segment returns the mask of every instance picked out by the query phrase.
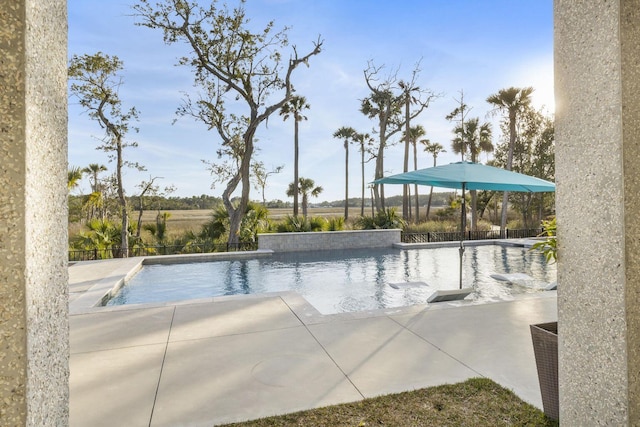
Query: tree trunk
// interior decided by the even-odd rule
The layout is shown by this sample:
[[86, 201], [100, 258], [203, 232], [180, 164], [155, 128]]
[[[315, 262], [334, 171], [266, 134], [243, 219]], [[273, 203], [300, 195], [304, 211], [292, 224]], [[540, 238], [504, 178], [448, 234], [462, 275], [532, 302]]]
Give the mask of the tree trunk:
[[374, 193], [374, 187], [371, 187], [371, 202], [372, 217], [376, 216], [375, 215], [375, 210]]
[[141, 227], [143, 212], [143, 208], [142, 201], [140, 201], [138, 217], [137, 223], [136, 238], [139, 239], [140, 239], [141, 233]]
[[117, 155], [116, 174], [118, 199], [121, 207], [122, 216], [122, 220], [120, 257], [124, 258], [128, 258], [128, 222], [127, 203], [123, 188], [122, 175], [123, 160], [122, 153], [123, 148], [120, 136], [116, 136], [116, 151]]
[[122, 225], [121, 236], [121, 245], [120, 256], [123, 258], [127, 258], [129, 253], [128, 242], [128, 217], [126, 205], [122, 209], [122, 220], [121, 227]]
[[521, 198], [522, 212], [524, 227], [528, 229], [532, 227], [533, 217], [531, 210], [533, 200], [533, 193], [521, 193]]
[[430, 209], [432, 201], [433, 187], [430, 187], [430, 191], [428, 201], [426, 213], [426, 219], [429, 220], [430, 214]]
[[[410, 99], [407, 91], [405, 102], [405, 140], [404, 155], [403, 172], [406, 173], [408, 172], [409, 155], [410, 133]], [[410, 219], [409, 200], [409, 185], [404, 183], [403, 188], [403, 218], [406, 222]]]
[[[384, 152], [386, 145], [387, 117], [383, 114], [379, 115], [380, 131], [379, 139], [380, 141], [376, 158], [375, 179], [379, 179], [383, 177], [384, 173]], [[376, 211], [379, 213], [385, 211], [385, 207], [384, 184], [374, 185], [373, 191], [374, 195]]]
[[[429, 220], [431, 204], [432, 202], [433, 186], [431, 186], [428, 200], [426, 215], [426, 220]], [[437, 155], [435, 151], [434, 152], [434, 162], [433, 167], [436, 167], [437, 161]]]
[[345, 222], [348, 218], [348, 208], [349, 200], [348, 196], [349, 178], [348, 163], [349, 157], [348, 142], [345, 138], [344, 146], [345, 150], [345, 211], [344, 216]]
[[[222, 195], [223, 203], [229, 215], [229, 234], [228, 243], [231, 248], [238, 248], [240, 241], [240, 230], [241, 222], [249, 202], [250, 186], [250, 167], [252, 156], [254, 150], [253, 139], [256, 130], [249, 129], [244, 136], [245, 148], [238, 173], [229, 181]], [[241, 195], [239, 205], [235, 208], [231, 202], [232, 194], [241, 182]]]
[[362, 175], [361, 186], [361, 211], [360, 216], [363, 217], [364, 215], [364, 209], [365, 201], [364, 203], [365, 195], [365, 170], [364, 163], [365, 165], [364, 156], [365, 152], [364, 145], [363, 143], [361, 146], [361, 171]]
[[411, 221], [413, 220], [412, 215], [412, 207], [411, 190], [411, 186], [409, 185], [407, 185], [407, 199], [408, 203], [407, 204], [409, 216], [408, 214], [408, 220]]
[[305, 193], [303, 193], [302, 198], [302, 208], [303, 216], [306, 220], [308, 213], [308, 195]]
[[471, 197], [471, 218], [472, 222], [471, 229], [473, 232], [477, 231], [477, 221], [478, 223], [477, 214], [477, 192], [476, 190], [472, 190], [470, 191]]
[[501, 235], [504, 235], [506, 229], [507, 219], [508, 196], [508, 191], [503, 193], [502, 207], [501, 214], [500, 227]]
[[228, 245], [232, 248], [237, 248], [239, 244], [239, 231], [242, 217], [239, 208], [232, 208], [232, 211], [229, 215], [229, 222], [230, 220], [229, 228], [229, 232]]
[[[419, 211], [419, 202], [418, 185], [416, 184], [414, 185], [415, 201], [415, 223], [419, 223], [420, 222]], [[417, 170], [417, 143], [415, 140], [413, 144], [414, 158], [414, 170]]]
[[[384, 186], [381, 184], [376, 184], [373, 186], [374, 202], [376, 211], [379, 212], [384, 211]], [[384, 152], [383, 141], [384, 139], [381, 135], [380, 140], [381, 138], [380, 146], [378, 150], [378, 156], [376, 157], [376, 161], [375, 180], [379, 179], [383, 177], [384, 164], [383, 159]]]
[[293, 213], [294, 217], [298, 215], [299, 206], [298, 205], [298, 191], [297, 191], [299, 183], [299, 155], [298, 132], [298, 117], [294, 115], [294, 188], [295, 186], [294, 196]]
[[[506, 169], [510, 170], [512, 169], [513, 155], [514, 148], [516, 137], [516, 114], [515, 110], [509, 110], [509, 129], [510, 135], [509, 146]], [[507, 218], [508, 200], [508, 192], [504, 192], [503, 198], [503, 202], [501, 216], [501, 233], [504, 233], [506, 229]]]

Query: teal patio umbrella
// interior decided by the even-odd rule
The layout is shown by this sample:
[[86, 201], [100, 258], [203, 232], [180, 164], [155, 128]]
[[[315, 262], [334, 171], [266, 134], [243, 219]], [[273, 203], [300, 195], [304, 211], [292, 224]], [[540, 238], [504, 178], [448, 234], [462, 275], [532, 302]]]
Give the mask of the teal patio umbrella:
[[470, 162], [458, 162], [394, 175], [375, 180], [373, 184], [413, 184], [455, 189], [460, 189], [462, 193], [461, 233], [460, 248], [460, 286], [462, 290], [462, 261], [464, 250], [463, 240], [466, 222], [465, 190], [479, 190], [521, 192], [555, 192], [555, 184], [546, 180], [486, 165]]

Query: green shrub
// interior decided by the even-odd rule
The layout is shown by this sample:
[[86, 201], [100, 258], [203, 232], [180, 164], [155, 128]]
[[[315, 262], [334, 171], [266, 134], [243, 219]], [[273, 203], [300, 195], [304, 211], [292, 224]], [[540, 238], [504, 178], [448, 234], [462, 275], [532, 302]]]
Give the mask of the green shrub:
[[545, 231], [539, 236], [546, 236], [545, 240], [532, 245], [531, 250], [537, 250], [543, 253], [547, 261], [553, 263], [557, 261], [557, 245], [556, 230], [557, 226], [555, 216], [551, 220], [542, 220], [542, 226]]
[[385, 211], [378, 212], [375, 217], [360, 217], [355, 223], [356, 226], [361, 229], [395, 229], [404, 227], [405, 223], [397, 214], [397, 210], [394, 208], [390, 208]]
[[[257, 234], [268, 230], [270, 226], [268, 218], [268, 210], [263, 206], [253, 202], [249, 202], [240, 226], [240, 242], [255, 242], [257, 239]], [[220, 240], [228, 237], [229, 221], [229, 217], [226, 210], [223, 206], [219, 206], [213, 210], [212, 219], [204, 224], [198, 237], [205, 240]]]
[[367, 216], [363, 216], [359, 218], [354, 222], [354, 226], [357, 228], [365, 230], [374, 229], [378, 228], [377, 226], [376, 228], [375, 218], [373, 217]]
[[104, 250], [119, 243], [120, 233], [121, 227], [119, 227], [109, 220], [93, 219], [86, 224], [88, 230], [82, 231], [73, 239], [72, 245], [73, 249], [90, 250], [96, 249], [100, 250]]
[[326, 229], [327, 225], [327, 221], [325, 218], [321, 217], [311, 217], [313, 218], [308, 218], [309, 226], [310, 230], [314, 232], [323, 231]]
[[317, 217], [305, 218], [301, 216], [296, 216], [288, 215], [275, 226], [276, 232], [313, 232], [324, 231], [328, 226], [327, 220], [322, 217]]
[[344, 217], [339, 216], [341, 217], [331, 217], [327, 222], [327, 228], [326, 226], [327, 231], [339, 231], [344, 230], [345, 222]]
[[311, 227], [309, 221], [303, 217], [299, 216], [287, 215], [277, 226], [277, 232], [311, 232]]

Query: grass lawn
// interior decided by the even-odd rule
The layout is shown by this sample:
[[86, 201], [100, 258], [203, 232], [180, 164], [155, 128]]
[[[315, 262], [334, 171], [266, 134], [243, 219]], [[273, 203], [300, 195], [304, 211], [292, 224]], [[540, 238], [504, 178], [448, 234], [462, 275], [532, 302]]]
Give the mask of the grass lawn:
[[228, 424], [235, 427], [298, 426], [330, 427], [343, 426], [385, 426], [402, 427], [437, 426], [558, 426], [556, 421], [546, 418], [542, 411], [523, 401], [510, 391], [488, 379], [474, 378], [458, 384], [440, 386], [378, 397], [355, 402], [316, 409], [240, 423]]

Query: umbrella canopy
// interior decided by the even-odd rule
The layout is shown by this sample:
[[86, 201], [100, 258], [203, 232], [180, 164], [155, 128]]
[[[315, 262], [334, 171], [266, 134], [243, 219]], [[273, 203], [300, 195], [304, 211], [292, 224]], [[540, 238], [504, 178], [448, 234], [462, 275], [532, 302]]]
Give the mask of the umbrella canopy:
[[460, 279], [459, 286], [462, 290], [462, 262], [464, 250], [463, 244], [465, 227], [465, 190], [480, 190], [518, 192], [555, 192], [555, 184], [538, 178], [494, 167], [471, 162], [458, 162], [445, 165], [408, 172], [378, 179], [372, 183], [377, 184], [414, 184], [447, 188], [462, 190], [460, 256]]
[[414, 184], [447, 188], [458, 189], [475, 190], [483, 190], [517, 192], [555, 192], [555, 184], [541, 179], [495, 167], [469, 162], [458, 162], [445, 165], [408, 172], [378, 179], [373, 184]]

